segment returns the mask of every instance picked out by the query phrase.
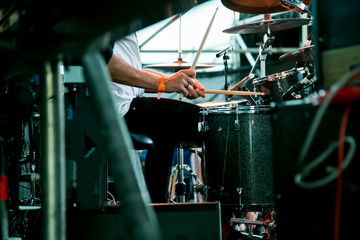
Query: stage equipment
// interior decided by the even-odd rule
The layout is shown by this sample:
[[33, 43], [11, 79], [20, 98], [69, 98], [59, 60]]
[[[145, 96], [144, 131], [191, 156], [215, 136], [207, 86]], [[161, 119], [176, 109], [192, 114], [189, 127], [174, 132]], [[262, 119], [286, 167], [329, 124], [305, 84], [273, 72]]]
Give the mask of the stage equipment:
[[284, 54], [279, 57], [279, 60], [286, 62], [313, 62], [314, 60], [314, 53], [313, 51], [314, 45], [310, 45], [312, 46], [307, 46]]
[[239, 34], [245, 34], [264, 33], [273, 32], [294, 28], [299, 27], [303, 25], [307, 25], [310, 21], [310, 19], [302, 18], [286, 18], [284, 19], [264, 19], [266, 20], [236, 26], [223, 30], [224, 33]]
[[270, 122], [271, 118], [269, 107], [263, 106], [240, 106], [223, 106], [202, 108], [200, 112], [200, 123], [201, 129], [205, 134], [205, 145], [204, 172], [203, 177], [207, 192], [206, 197], [207, 201], [219, 201], [224, 205], [229, 205], [242, 210], [254, 210], [258, 211], [268, 208], [273, 208], [274, 204], [272, 166], [272, 135]]
[[[288, 10], [287, 6], [289, 6], [289, 3], [294, 2], [296, 1], [269, 0], [222, 0], [223, 5], [231, 10], [233, 10], [242, 13], [258, 14], [262, 14], [280, 12], [286, 11]], [[303, 0], [304, 4], [307, 5], [311, 4], [312, 0]], [[284, 6], [285, 5], [281, 5], [282, 2], [286, 3], [287, 2], [288, 4]], [[299, 4], [299, 1], [297, 1], [297, 4]]]
[[[65, 95], [66, 123], [66, 162], [67, 176], [66, 180], [67, 200], [67, 204], [69, 209], [73, 208], [81, 210], [103, 210], [105, 204], [108, 197], [107, 188], [107, 178], [108, 174], [107, 165], [105, 154], [96, 123], [90, 97], [86, 83], [72, 83], [68, 80], [65, 85], [67, 91]], [[69, 79], [66, 73], [65, 79]]]
[[359, 15], [360, 1], [349, 1], [343, 2], [340, 7], [338, 2], [334, 0], [316, 0], [313, 5], [314, 19], [313, 30], [314, 28], [313, 44], [315, 45], [314, 50], [315, 59], [314, 60], [315, 71], [318, 78], [318, 84], [319, 88], [330, 88], [332, 84], [339, 80], [343, 74], [344, 74], [360, 65], [359, 53], [360, 51], [360, 32]]
[[[260, 104], [270, 104], [270, 102], [284, 102], [283, 96], [289, 89], [300, 82], [308, 76], [308, 70], [304, 68], [295, 68], [293, 69], [273, 74], [263, 77], [254, 79], [253, 82], [255, 88], [260, 92], [265, 93], [265, 95], [261, 96], [259, 100]], [[311, 91], [311, 89], [305, 90], [300, 92], [302, 93], [296, 95], [293, 99], [297, 99], [307, 97]]]

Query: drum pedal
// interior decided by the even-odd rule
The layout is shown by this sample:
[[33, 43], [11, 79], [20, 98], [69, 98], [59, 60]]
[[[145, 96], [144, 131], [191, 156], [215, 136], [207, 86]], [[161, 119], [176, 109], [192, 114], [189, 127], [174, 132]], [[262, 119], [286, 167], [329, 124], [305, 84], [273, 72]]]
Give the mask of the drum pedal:
[[185, 175], [185, 171], [187, 171], [195, 181], [193, 184], [193, 189], [194, 193], [201, 194], [203, 195], [206, 190], [205, 186], [202, 183], [199, 178], [197, 173], [190, 168], [187, 164], [184, 164], [184, 150], [181, 144], [176, 149], [178, 158], [177, 163], [172, 172], [170, 177], [169, 188], [169, 196], [168, 201], [171, 202], [182, 203], [186, 202], [186, 190]]

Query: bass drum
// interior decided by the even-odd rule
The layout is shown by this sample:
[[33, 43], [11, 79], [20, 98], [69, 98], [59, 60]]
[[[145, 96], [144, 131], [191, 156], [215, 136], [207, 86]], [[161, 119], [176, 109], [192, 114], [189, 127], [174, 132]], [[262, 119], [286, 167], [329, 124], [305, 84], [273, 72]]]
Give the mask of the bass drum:
[[223, 204], [228, 205], [242, 206], [242, 208], [252, 209], [257, 211], [274, 205], [274, 195], [272, 161], [272, 136], [270, 108], [267, 106], [239, 106], [224, 108], [225, 107], [201, 108], [201, 123], [202, 129], [205, 133], [204, 147], [203, 172], [204, 184], [206, 187], [206, 201], [219, 201]]

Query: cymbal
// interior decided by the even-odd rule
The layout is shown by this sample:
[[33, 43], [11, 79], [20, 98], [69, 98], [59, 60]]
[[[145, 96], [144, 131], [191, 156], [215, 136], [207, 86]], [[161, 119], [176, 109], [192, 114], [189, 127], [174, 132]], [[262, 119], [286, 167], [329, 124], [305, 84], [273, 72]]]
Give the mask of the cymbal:
[[[279, 12], [288, 11], [288, 9], [281, 6], [280, 3], [281, 0], [221, 0], [221, 1], [225, 7], [229, 8], [231, 10], [243, 13], [256, 14], [263, 14]], [[312, 2], [312, 0], [305, 0], [302, 2], [306, 5], [310, 5]]]
[[[163, 70], [168, 71], [178, 71], [182, 69], [190, 69], [192, 65], [182, 60], [177, 60], [177, 61], [167, 64], [159, 64], [147, 65], [144, 67], [150, 68], [154, 68]], [[205, 65], [197, 64], [195, 68], [196, 69], [201, 69], [214, 67], [211, 65]]]
[[269, 27], [271, 32], [276, 31], [284, 30], [297, 27], [308, 24], [309, 23], [311, 19], [299, 18], [286, 18], [282, 19], [272, 19], [255, 22], [232, 27], [227, 29], [223, 30], [224, 33], [247, 34], [258, 33], [266, 32]]
[[310, 62], [314, 61], [314, 57], [313, 50], [314, 45], [309, 46], [305, 47], [289, 52], [284, 54], [279, 57], [280, 60], [286, 62]]

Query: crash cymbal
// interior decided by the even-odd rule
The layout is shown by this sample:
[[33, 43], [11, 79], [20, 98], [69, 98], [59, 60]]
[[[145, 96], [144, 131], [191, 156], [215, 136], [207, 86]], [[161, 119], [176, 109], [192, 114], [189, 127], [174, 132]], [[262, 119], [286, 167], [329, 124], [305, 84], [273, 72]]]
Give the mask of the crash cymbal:
[[286, 62], [310, 62], [314, 61], [313, 50], [314, 45], [312, 45], [310, 46], [305, 47], [289, 52], [284, 54], [279, 57], [280, 60]]
[[[221, 0], [224, 6], [234, 11], [241, 12], [241, 13], [260, 14], [272, 13], [279, 12], [287, 11], [289, 10], [285, 8], [280, 5], [281, 0]], [[305, 0], [302, 2], [306, 5], [310, 5], [312, 1], [313, 0]]]
[[276, 31], [284, 30], [293, 28], [308, 24], [309, 23], [311, 19], [299, 18], [286, 18], [284, 19], [272, 19], [255, 22], [247, 24], [245, 24], [233, 27], [223, 30], [224, 33], [244, 34], [248, 34], [257, 33], [267, 32], [269, 27], [271, 32]]
[[[154, 68], [163, 70], [168, 71], [178, 71], [182, 69], [190, 69], [192, 65], [182, 60], [177, 60], [177, 61], [167, 64], [166, 63], [162, 64], [158, 64], [148, 65], [144, 66], [147, 68]], [[195, 68], [196, 69], [201, 69], [214, 67], [211, 65], [205, 65], [197, 64]]]

